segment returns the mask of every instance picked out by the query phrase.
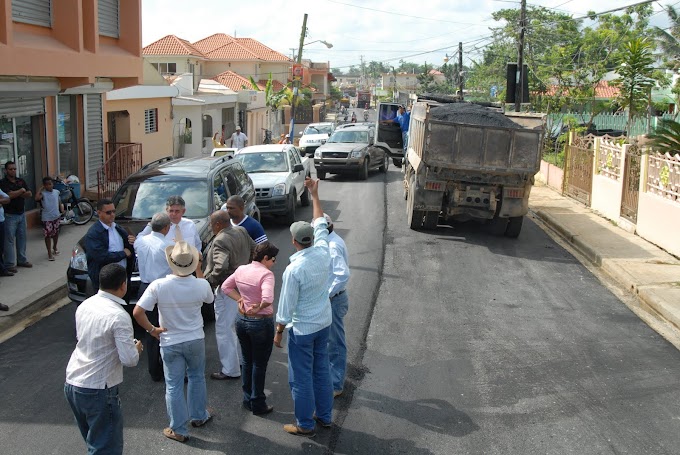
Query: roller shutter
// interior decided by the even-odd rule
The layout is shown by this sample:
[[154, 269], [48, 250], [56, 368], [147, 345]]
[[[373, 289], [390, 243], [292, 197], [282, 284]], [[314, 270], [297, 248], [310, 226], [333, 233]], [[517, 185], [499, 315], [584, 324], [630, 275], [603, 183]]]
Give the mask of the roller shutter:
[[98, 16], [99, 34], [110, 37], [119, 38], [119, 0], [98, 0]]
[[41, 115], [45, 113], [44, 98], [0, 98], [0, 118], [10, 118], [22, 116], [26, 116]]
[[51, 0], [12, 0], [12, 17], [13, 21], [25, 23], [42, 26], [51, 27]]
[[85, 143], [86, 163], [87, 172], [86, 179], [87, 188], [92, 188], [97, 186], [97, 171], [103, 166], [104, 160], [104, 153], [102, 117], [102, 105], [101, 94], [89, 94], [84, 96], [86, 97], [85, 108], [86, 129], [85, 134], [86, 139]]

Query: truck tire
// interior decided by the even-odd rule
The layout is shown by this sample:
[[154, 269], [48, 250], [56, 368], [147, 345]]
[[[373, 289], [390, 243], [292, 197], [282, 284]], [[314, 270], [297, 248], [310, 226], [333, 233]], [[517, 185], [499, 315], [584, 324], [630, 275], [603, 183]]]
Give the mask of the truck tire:
[[400, 158], [393, 158], [393, 163], [396, 167], [401, 168], [402, 166], [402, 159]]
[[495, 215], [493, 219], [489, 220], [488, 225], [488, 230], [490, 234], [496, 236], [500, 236], [506, 233], [508, 225], [508, 218], [502, 218], [497, 215]]
[[439, 217], [439, 212], [435, 211], [426, 211], [424, 219], [423, 228], [427, 230], [433, 230], [437, 228]]
[[300, 202], [302, 207], [306, 207], [310, 205], [310, 196], [309, 191], [307, 187], [305, 187], [300, 197]]
[[322, 171], [317, 171], [317, 177], [321, 180], [325, 180], [326, 178], [326, 172]]
[[285, 216], [285, 221], [288, 226], [294, 222], [295, 222], [295, 216], [297, 201], [297, 197], [296, 192], [293, 188], [292, 193], [290, 199], [288, 211]]
[[524, 216], [520, 216], [518, 217], [510, 217], [507, 227], [505, 231], [505, 236], [511, 238], [517, 238], [521, 232]]
[[359, 179], [362, 180], [366, 180], [368, 179], [369, 169], [369, 164], [368, 159], [365, 159], [362, 167], [359, 172]]
[[415, 201], [414, 191], [415, 185], [415, 178], [411, 177], [409, 181], [408, 197], [407, 202], [407, 221], [410, 229], [414, 230], [418, 230], [422, 228], [423, 223], [424, 211], [414, 209]]

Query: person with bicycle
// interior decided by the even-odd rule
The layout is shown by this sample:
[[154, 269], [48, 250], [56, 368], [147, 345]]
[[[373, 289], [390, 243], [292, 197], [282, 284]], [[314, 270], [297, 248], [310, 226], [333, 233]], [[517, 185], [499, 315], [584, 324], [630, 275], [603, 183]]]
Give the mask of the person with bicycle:
[[60, 227], [60, 219], [64, 210], [64, 206], [60, 198], [60, 191], [54, 188], [54, 182], [52, 178], [48, 176], [43, 178], [43, 185], [38, 191], [35, 197], [36, 201], [41, 203], [42, 207], [41, 216], [41, 220], [43, 224], [43, 232], [48, 255], [48, 261], [55, 261], [54, 256], [60, 253], [57, 246]]

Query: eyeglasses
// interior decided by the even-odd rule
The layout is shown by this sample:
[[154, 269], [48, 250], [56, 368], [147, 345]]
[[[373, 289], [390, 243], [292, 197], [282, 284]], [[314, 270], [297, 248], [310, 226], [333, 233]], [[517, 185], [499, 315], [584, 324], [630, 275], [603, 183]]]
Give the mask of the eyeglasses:
[[104, 213], [108, 215], [110, 215], [115, 214], [115, 210], [109, 210], [107, 211], [101, 211]]

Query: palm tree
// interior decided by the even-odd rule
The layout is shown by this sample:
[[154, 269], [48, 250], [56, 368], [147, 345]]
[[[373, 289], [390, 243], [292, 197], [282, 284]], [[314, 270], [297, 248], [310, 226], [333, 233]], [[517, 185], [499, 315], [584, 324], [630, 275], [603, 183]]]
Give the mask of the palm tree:
[[680, 16], [672, 6], [668, 6], [667, 12], [671, 26], [664, 29], [657, 27], [652, 28], [657, 39], [657, 44], [663, 53], [664, 58], [664, 62], [668, 68], [676, 71], [680, 70]]
[[645, 114], [651, 98], [651, 90], [655, 84], [654, 57], [652, 53], [652, 43], [645, 38], [634, 38], [623, 45], [623, 49], [618, 57], [619, 68], [617, 70], [619, 77], [612, 82], [618, 87], [620, 92], [616, 100], [619, 106], [628, 110], [628, 119], [627, 132], [630, 132], [630, 127], [634, 118]]

